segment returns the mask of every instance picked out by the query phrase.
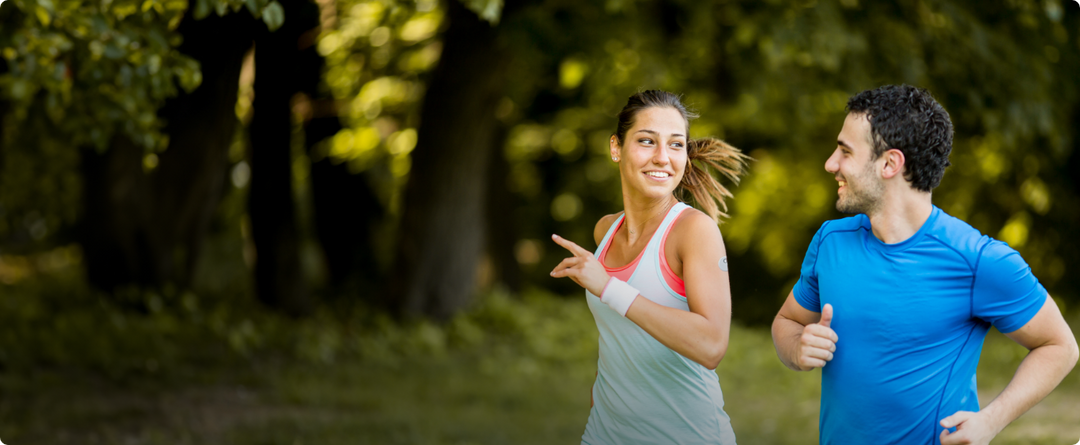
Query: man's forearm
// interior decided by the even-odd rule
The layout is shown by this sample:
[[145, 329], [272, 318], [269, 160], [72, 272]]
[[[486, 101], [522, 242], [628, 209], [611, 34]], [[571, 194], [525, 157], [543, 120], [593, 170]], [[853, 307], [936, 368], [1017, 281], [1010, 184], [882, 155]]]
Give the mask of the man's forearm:
[[772, 326], [772, 335], [775, 349], [780, 360], [788, 367], [793, 370], [802, 371], [805, 369], [800, 368], [795, 360], [799, 339], [805, 327], [798, 322], [787, 318], [777, 314]]
[[1067, 345], [1049, 344], [1032, 349], [1019, 366], [1013, 378], [1003, 391], [983, 410], [993, 420], [998, 432], [1048, 395], [1064, 378], [1073, 368], [1077, 360], [1077, 352], [1075, 344]]

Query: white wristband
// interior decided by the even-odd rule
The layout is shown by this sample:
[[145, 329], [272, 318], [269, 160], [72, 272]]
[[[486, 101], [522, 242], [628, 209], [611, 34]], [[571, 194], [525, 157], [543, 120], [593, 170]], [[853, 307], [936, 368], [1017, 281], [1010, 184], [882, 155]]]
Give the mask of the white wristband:
[[625, 317], [629, 308], [639, 294], [638, 290], [627, 283], [620, 280], [614, 277], [611, 277], [602, 292], [600, 298], [602, 302], [606, 304], [621, 315]]

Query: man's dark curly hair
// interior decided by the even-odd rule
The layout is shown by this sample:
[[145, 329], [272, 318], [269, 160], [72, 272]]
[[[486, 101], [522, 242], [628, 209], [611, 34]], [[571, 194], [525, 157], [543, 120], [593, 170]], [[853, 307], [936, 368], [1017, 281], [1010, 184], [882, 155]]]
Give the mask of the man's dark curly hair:
[[874, 160], [890, 149], [898, 149], [905, 155], [905, 177], [918, 190], [928, 192], [938, 186], [946, 168], [950, 165], [949, 158], [952, 146], [953, 128], [949, 115], [927, 90], [906, 85], [888, 85], [859, 93], [849, 99], [846, 110], [850, 113], [867, 114], [871, 125]]

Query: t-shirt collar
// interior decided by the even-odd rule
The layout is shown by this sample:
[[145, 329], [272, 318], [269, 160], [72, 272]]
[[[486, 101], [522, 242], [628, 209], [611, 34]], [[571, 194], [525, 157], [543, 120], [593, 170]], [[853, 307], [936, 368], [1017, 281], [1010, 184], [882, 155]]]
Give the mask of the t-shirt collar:
[[862, 219], [862, 224], [866, 231], [866, 243], [869, 248], [884, 252], [895, 252], [904, 250], [918, 243], [921, 238], [927, 233], [931, 231], [942, 211], [936, 206], [932, 204], [932, 212], [916, 233], [905, 240], [897, 243], [889, 244], [885, 243], [876, 237], [873, 233], [870, 219], [865, 215], [861, 215]]

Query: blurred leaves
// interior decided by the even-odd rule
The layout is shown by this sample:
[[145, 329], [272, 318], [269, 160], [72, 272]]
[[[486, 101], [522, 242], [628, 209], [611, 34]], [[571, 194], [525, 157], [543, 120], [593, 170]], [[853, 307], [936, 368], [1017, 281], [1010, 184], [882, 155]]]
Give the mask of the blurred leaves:
[[[846, 99], [858, 91], [894, 82], [927, 87], [951, 114], [956, 130], [952, 163], [934, 197], [935, 205], [1018, 248], [1051, 292], [1073, 302], [1080, 277], [1070, 269], [1080, 262], [1074, 227], [1080, 219], [1075, 172], [1080, 91], [1073, 79], [1080, 66], [1080, 16], [1054, 1], [983, 3], [970, 0], [865, 2], [851, 0], [794, 2], [718, 1], [550, 1], [522, 4], [506, 14], [501, 1], [464, 2], [498, 29], [500, 41], [512, 55], [508, 85], [497, 107], [505, 168], [489, 188], [508, 191], [513, 199], [501, 208], [514, 228], [512, 249], [526, 283], [568, 293], [577, 289], [568, 280], [552, 281], [541, 266], [561, 260], [559, 249], [545, 248], [547, 235], [557, 232], [589, 248], [595, 220], [623, 208], [618, 173], [608, 156], [608, 141], [625, 98], [642, 88], [660, 88], [678, 92], [702, 116], [691, 124], [691, 136], [721, 137], [754, 157], [722, 228], [732, 259], [736, 318], [768, 320], [794, 280], [809, 238], [824, 220], [842, 217], [834, 211], [835, 184], [822, 167], [842, 123]], [[3, 134], [5, 149], [0, 185], [0, 237], [30, 246], [77, 223], [77, 155], [72, 148], [89, 144], [103, 149], [117, 136], [128, 137], [152, 153], [164, 149], [168, 141], [155, 112], [166, 99], [202, 83], [198, 63], [175, 50], [181, 42], [175, 30], [188, 11], [196, 18], [245, 10], [274, 27], [282, 22], [276, 0], [114, 0], [109, 2], [10, 0], [2, 10], [0, 96], [8, 108]], [[427, 84], [443, 54], [444, 6], [435, 0], [397, 1], [341, 0], [323, 6], [321, 32], [315, 44], [327, 62], [323, 82], [346, 129], [314, 148], [310, 159], [344, 163], [352, 174], [363, 174], [389, 212], [379, 231], [393, 226], [409, 172]], [[380, 236], [379, 255], [390, 255], [392, 236]], [[243, 184], [251, 172], [239, 168], [232, 179]]]
[[498, 24], [503, 6], [503, 0], [463, 0], [463, 3], [470, 9], [475, 12], [478, 16], [494, 25]]
[[[823, 1], [790, 3], [739, 1], [713, 2], [578, 2], [551, 0], [498, 19], [502, 41], [515, 56], [510, 69], [511, 82], [496, 114], [508, 128], [504, 153], [509, 168], [504, 185], [517, 202], [511, 211], [518, 239], [542, 239], [555, 232], [589, 245], [594, 221], [622, 208], [618, 173], [608, 159], [607, 142], [624, 99], [643, 87], [678, 91], [702, 116], [691, 124], [691, 136], [721, 136], [756, 159], [736, 195], [723, 230], [740, 278], [734, 279], [735, 297], [769, 309], [787, 292], [811, 236], [824, 220], [842, 216], [833, 211], [835, 184], [822, 168], [842, 123], [847, 98], [859, 91], [890, 83], [906, 83], [928, 88], [951, 113], [957, 130], [953, 161], [934, 203], [986, 233], [1011, 239], [1050, 288], [1063, 278], [1065, 251], [1051, 228], [1076, 215], [1068, 208], [1077, 198], [1055, 168], [1072, 155], [1076, 137], [1070, 121], [1080, 97], [1071, 76], [1077, 68], [1077, 54], [1076, 17], [1061, 13], [1060, 5], [1016, 2], [990, 5], [964, 0], [934, 3], [912, 0], [889, 2]], [[430, 3], [351, 1], [338, 4], [339, 21], [320, 38], [319, 47], [328, 60], [326, 80], [336, 98], [346, 104], [344, 121], [348, 124], [324, 153], [375, 179], [389, 208], [396, 208], [408, 151], [389, 146], [392, 135], [415, 127], [426, 76], [439, 56], [441, 9]], [[549, 249], [543, 258], [520, 264], [532, 283], [570, 292], [572, 284], [550, 281], [535, 264], [556, 264], [559, 249]], [[481, 15], [492, 2], [464, 2]]]
[[0, 237], [7, 248], [23, 252], [71, 241], [80, 208], [79, 149], [91, 147], [103, 152], [119, 138], [127, 138], [147, 151], [146, 165], [149, 170], [156, 166], [157, 153], [166, 149], [169, 139], [156, 112], [167, 100], [183, 91], [192, 91], [203, 82], [198, 62], [177, 50], [183, 39], [176, 30], [192, 6], [196, 16], [237, 13], [242, 7], [259, 17], [268, 9], [278, 8], [276, 23], [281, 24], [280, 7], [274, 0], [123, 0], [101, 1], [76, 0], [9, 0], [0, 11], [3, 22], [0, 32], [0, 112], [3, 116], [3, 160], [0, 164]]
[[422, 320], [399, 323], [378, 310], [360, 305], [320, 311], [308, 320], [293, 320], [246, 302], [183, 291], [168, 286], [158, 292], [126, 287], [110, 298], [89, 289], [75, 276], [79, 268], [67, 258], [72, 253], [64, 249], [47, 258], [36, 259], [39, 275], [20, 277], [16, 285], [4, 284], [17, 265], [0, 263], [0, 320], [6, 328], [0, 334], [0, 369], [26, 370], [47, 364], [97, 370], [117, 378], [129, 373], [159, 372], [185, 360], [234, 360], [281, 354], [313, 364], [331, 364], [343, 359], [359, 359], [374, 364], [393, 365], [409, 359], [445, 355], [453, 350], [476, 355], [480, 372], [503, 373], [508, 359], [527, 373], [552, 365], [586, 360], [596, 355], [595, 329], [583, 300], [571, 303], [543, 291], [531, 290], [519, 299], [500, 291], [485, 294], [475, 305], [443, 326]]
[[[746, 307], [772, 307], [787, 293], [812, 234], [824, 220], [843, 216], [834, 211], [835, 183], [822, 168], [844, 119], [846, 99], [856, 92], [890, 83], [908, 83], [929, 89], [951, 114], [957, 131], [951, 166], [933, 202], [988, 234], [1013, 241], [1046, 286], [1068, 292], [1063, 270], [1075, 253], [1060, 242], [1067, 224], [1075, 224], [1077, 196], [1061, 166], [1074, 154], [1077, 137], [1073, 122], [1080, 103], [1080, 92], [1072, 80], [1078, 68], [1078, 15], [1062, 14], [1054, 2], [985, 4], [971, 1], [929, 2], [903, 0], [892, 2], [632, 2], [611, 7], [597, 2], [547, 2], [507, 25], [506, 38], [517, 57], [506, 102], [515, 105], [507, 119], [510, 129], [505, 152], [512, 171], [507, 185], [520, 200], [515, 215], [522, 238], [540, 238], [554, 231], [590, 245], [592, 224], [603, 215], [621, 210], [618, 177], [608, 158], [607, 141], [625, 98], [641, 88], [662, 88], [678, 92], [702, 116], [691, 124], [691, 136], [720, 136], [755, 157], [745, 181], [736, 189], [730, 217], [722, 227], [735, 264], [735, 299], [750, 302], [736, 308], [735, 317], [758, 320]], [[573, 215], [570, 195], [580, 200], [581, 215]], [[558, 253], [554, 248], [541, 264], [556, 264]]]
[[[0, 32], [0, 43], [8, 70], [0, 75], [0, 96], [11, 101], [15, 121], [26, 120], [32, 101], [41, 100], [45, 106], [43, 111], [58, 132], [51, 135], [74, 147], [92, 145], [103, 151], [118, 132], [150, 151], [163, 150], [168, 143], [155, 112], [167, 98], [177, 95], [180, 88], [191, 92], [203, 79], [196, 61], [176, 51], [182, 39], [174, 31], [188, 10], [189, 2], [185, 0], [119, 0], [100, 2], [83, 0], [56, 2], [48, 0], [11, 0], [9, 16]], [[257, 17], [262, 17], [271, 28], [279, 27], [284, 19], [281, 7], [275, 0], [195, 0], [196, 20], [212, 12], [221, 15], [237, 12], [244, 6]]]
[[[283, 7], [275, 0], [270, 2], [264, 7], [263, 7], [260, 15], [270, 31], [275, 31], [283, 25], [285, 18]], [[248, 5], [256, 2], [253, 0], [249, 0]], [[256, 7], [252, 9], [252, 13], [254, 16]]]
[[339, 116], [347, 128], [314, 150], [313, 160], [329, 157], [333, 163], [346, 163], [351, 173], [358, 174], [364, 172], [379, 193], [385, 207], [396, 213], [401, 190], [411, 167], [410, 153], [415, 146], [420, 108], [424, 94], [426, 78], [439, 60], [443, 48], [437, 32], [444, 26], [444, 10], [436, 0], [392, 1], [347, 0], [334, 3], [335, 19], [325, 23], [318, 44], [319, 53], [325, 57], [327, 68], [323, 79], [335, 100], [341, 105]]

